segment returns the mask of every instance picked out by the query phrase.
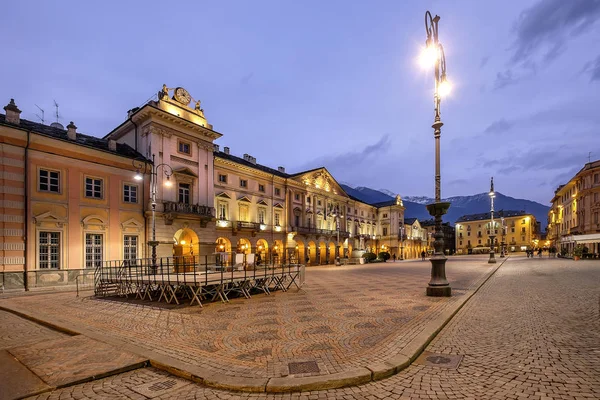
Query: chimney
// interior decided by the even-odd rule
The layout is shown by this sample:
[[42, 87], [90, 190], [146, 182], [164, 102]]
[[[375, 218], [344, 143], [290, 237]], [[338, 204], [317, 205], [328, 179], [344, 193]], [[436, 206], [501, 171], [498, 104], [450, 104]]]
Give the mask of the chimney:
[[6, 122], [17, 125], [21, 124], [20, 123], [20, 116], [21, 110], [19, 110], [14, 101], [15, 100], [11, 98], [9, 104], [4, 107], [4, 109], [6, 113]]
[[71, 140], [76, 141], [76, 131], [77, 127], [74, 124], [72, 120], [69, 125], [67, 127], [67, 135], [69, 140]]
[[230, 153], [230, 148], [228, 147], [224, 147], [224, 153], [229, 155]]
[[279, 172], [284, 173], [285, 173], [285, 167], [281, 166], [279, 166], [278, 169]]
[[213, 144], [214, 148], [214, 151], [217, 152], [220, 150], [220, 146], [217, 144]]
[[246, 152], [243, 156], [243, 158], [245, 161], [249, 161], [249, 156]]
[[117, 143], [116, 141], [112, 139], [108, 139], [108, 147], [110, 151], [116, 152], [117, 148]]
[[256, 165], [256, 158], [252, 156], [249, 156], [249, 160], [252, 164]]

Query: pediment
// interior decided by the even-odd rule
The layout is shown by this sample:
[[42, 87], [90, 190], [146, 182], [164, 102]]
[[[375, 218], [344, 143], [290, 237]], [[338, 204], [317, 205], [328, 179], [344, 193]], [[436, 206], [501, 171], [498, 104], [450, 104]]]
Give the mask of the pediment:
[[98, 215], [93, 214], [83, 218], [81, 223], [84, 228], [97, 227], [101, 229], [105, 229], [108, 224], [106, 220], [100, 216]]
[[259, 205], [269, 206], [268, 205], [268, 203], [263, 199], [260, 200], [256, 203]]
[[284, 208], [282, 204], [280, 203], [275, 203], [273, 207], [278, 208], [284, 209], [282, 208]]
[[226, 198], [227, 199], [231, 199], [231, 197], [225, 192], [221, 192], [217, 194], [216, 197]]
[[142, 223], [138, 221], [133, 218], [128, 219], [128, 220], [121, 223], [122, 230], [133, 229], [139, 230], [143, 228], [143, 223]]
[[54, 223], [58, 225], [56, 226], [62, 226], [62, 224], [66, 223], [66, 218], [61, 217], [56, 215], [50, 211], [38, 215], [33, 217], [35, 224], [39, 226], [43, 223]]
[[244, 202], [252, 203], [251, 202], [251, 200], [246, 196], [242, 196], [238, 198], [237, 201]]
[[184, 175], [193, 177], [197, 178], [199, 176], [189, 168], [187, 167], [180, 167], [182, 168], [173, 169], [173, 173], [179, 175]]
[[299, 173], [291, 178], [295, 180], [301, 182], [305, 185], [336, 194], [341, 195], [345, 197], [349, 197], [329, 172], [326, 168], [319, 168], [319, 169], [303, 172], [305, 173]]

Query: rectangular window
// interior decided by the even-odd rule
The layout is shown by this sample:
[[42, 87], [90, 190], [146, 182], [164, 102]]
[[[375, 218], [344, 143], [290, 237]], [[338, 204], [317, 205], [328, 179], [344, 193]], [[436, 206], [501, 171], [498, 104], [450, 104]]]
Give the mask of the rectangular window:
[[593, 219], [595, 224], [598, 224], [599, 220], [599, 214], [598, 212], [594, 212], [594, 214]]
[[60, 193], [60, 172], [41, 169], [39, 171], [39, 191], [44, 191], [56, 193]]
[[276, 226], [280, 226], [280, 215], [279, 213], [275, 213], [274, 215], [275, 219], [275, 224]]
[[594, 184], [596, 184], [600, 183], [600, 174], [596, 173], [595, 175], [594, 173]]
[[85, 264], [86, 268], [92, 268], [101, 266], [103, 259], [103, 234], [86, 234], [85, 245]]
[[178, 152], [181, 153], [189, 155], [191, 155], [191, 147], [190, 143], [181, 141], [179, 141], [178, 144]]
[[388, 218], [388, 214], [386, 213], [384, 213], [383, 216], [383, 218]]
[[511, 229], [511, 233], [515, 233], [515, 227], [512, 227]]
[[265, 188], [264, 184], [259, 184], [258, 186], [258, 190], [261, 192], [265, 192]]
[[239, 206], [239, 220], [242, 221], [248, 221], [249, 208], [248, 205], [247, 205], [244, 204]]
[[124, 260], [133, 260], [137, 259], [137, 248], [138, 236], [132, 235], [125, 235], [123, 245], [124, 245], [123, 252], [123, 256]]
[[299, 201], [300, 199], [300, 194], [295, 194], [294, 197], [296, 201]]
[[526, 232], [526, 228], [524, 227], [523, 226], [521, 232], [524, 233]]
[[275, 194], [276, 196], [280, 196], [281, 195], [281, 191], [280, 188], [275, 188]]
[[321, 200], [318, 200], [318, 204], [317, 202], [318, 206], [319, 206], [323, 205], [322, 204]]
[[294, 222], [295, 222], [295, 226], [298, 227], [300, 224], [300, 216], [296, 215], [293, 217], [295, 217]]
[[467, 233], [467, 236], [470, 236], [471, 232], [469, 230]]
[[462, 246], [463, 242], [461, 241], [460, 240], [459, 245]]
[[221, 174], [219, 174], [218, 177], [218, 181], [222, 183], [227, 183], [227, 175]]
[[243, 179], [240, 179], [240, 187], [245, 188], [247, 188], [248, 184], [248, 181]]
[[178, 186], [178, 201], [179, 203], [190, 204], [190, 184], [184, 183], [180, 183]]
[[306, 202], [310, 204], [311, 203], [311, 199], [312, 198], [308, 197], [306, 198]]
[[258, 221], [260, 224], [264, 224], [265, 223], [266, 211], [264, 208], [259, 208], [258, 211]]
[[60, 269], [60, 232], [39, 232], [39, 269]]
[[137, 191], [138, 187], [136, 185], [124, 184], [123, 191], [123, 201], [127, 203], [137, 203]]
[[479, 239], [478, 242], [478, 244], [481, 244], [481, 239]]
[[598, 202], [600, 197], [600, 193], [596, 192], [595, 194], [594, 192], [594, 203], [597, 203]]
[[222, 202], [218, 204], [218, 218], [222, 220], [226, 220], [227, 218], [227, 204]]
[[85, 196], [90, 198], [103, 199], [103, 180], [101, 179], [86, 177], [86, 181]]
[[383, 235], [386, 236], [388, 235], [388, 228], [384, 227], [383, 230]]

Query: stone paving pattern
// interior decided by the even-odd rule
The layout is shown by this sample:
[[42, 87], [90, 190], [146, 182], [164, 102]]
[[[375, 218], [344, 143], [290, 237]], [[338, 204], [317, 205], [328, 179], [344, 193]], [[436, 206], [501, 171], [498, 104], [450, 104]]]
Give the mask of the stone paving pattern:
[[489, 266], [484, 257], [452, 258], [446, 267], [453, 287], [453, 298], [430, 298], [423, 295], [430, 275], [430, 261], [420, 261], [336, 267], [316, 267], [308, 269], [305, 286], [299, 291], [275, 292], [270, 297], [260, 293], [249, 299], [236, 299], [229, 304], [211, 303], [202, 308], [195, 306], [174, 306], [158, 303], [74, 297], [72, 293], [16, 297], [0, 300], [0, 305], [17, 306], [22, 310], [36, 310], [42, 302], [44, 313], [52, 321], [60, 321], [59, 325], [82, 324], [100, 333], [205, 369], [220, 375], [251, 378], [269, 378], [289, 375], [288, 363], [312, 361], [317, 363], [319, 371], [299, 376], [332, 374], [387, 359], [398, 353], [408, 342], [421, 332], [425, 324], [459, 301], [469, 288], [475, 288], [494, 266]]
[[30, 321], [26, 320], [8, 312], [0, 310], [0, 349], [5, 349], [39, 342], [43, 341], [63, 338], [68, 336], [62, 333], [52, 330]]
[[[273, 394], [234, 393], [190, 384], [176, 391], [161, 394], [155, 398], [170, 399], [303, 399], [307, 400], [332, 399], [529, 399], [537, 400], [558, 399], [600, 399], [600, 263], [593, 261], [574, 261], [558, 259], [530, 259], [516, 257], [508, 260], [452, 320], [426, 349], [433, 353], [464, 355], [458, 369], [439, 368], [415, 364], [388, 379], [353, 387], [316, 392]], [[147, 368], [41, 395], [37, 399], [144, 399], [132, 387], [160, 379], [179, 379], [152, 368]]]

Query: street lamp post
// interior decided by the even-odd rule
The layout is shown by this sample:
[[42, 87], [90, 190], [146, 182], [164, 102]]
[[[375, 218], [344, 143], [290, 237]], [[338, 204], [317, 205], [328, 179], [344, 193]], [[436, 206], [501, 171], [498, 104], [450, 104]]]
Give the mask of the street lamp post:
[[434, 247], [435, 251], [430, 260], [432, 265], [431, 278], [426, 291], [427, 296], [451, 296], [451, 288], [445, 273], [446, 258], [444, 254], [444, 245], [442, 227], [442, 217], [450, 207], [450, 203], [441, 201], [440, 143], [441, 129], [443, 125], [440, 115], [440, 107], [441, 97], [449, 93], [449, 84], [446, 79], [446, 65], [443, 47], [438, 39], [438, 30], [439, 16], [433, 17], [428, 10], [425, 15], [425, 25], [427, 38], [423, 61], [434, 65], [434, 76], [435, 80], [434, 95], [435, 116], [433, 125], [435, 144], [435, 202], [426, 206], [427, 210], [434, 218], [435, 222]]
[[[156, 221], [155, 217], [156, 207], [156, 199], [158, 170], [161, 166], [166, 177], [165, 186], [170, 187], [171, 185], [170, 177], [172, 176], [173, 172], [172, 168], [168, 164], [162, 163], [155, 166], [155, 156], [153, 153], [152, 158], [152, 165], [150, 165], [151, 185], [151, 197], [152, 219], [152, 240], [148, 241], [148, 245], [150, 245], [152, 250], [151, 251], [152, 266], [155, 268], [157, 266], [156, 259], [157, 261], [156, 248], [159, 243], [156, 239]], [[135, 177], [138, 181], [143, 180], [143, 176], [142, 172], [146, 173], [147, 164], [138, 160], [133, 160], [133, 165], [137, 170]]]
[[496, 263], [494, 248], [495, 231], [494, 212], [494, 201], [495, 195], [493, 181], [493, 176], [491, 179], [491, 188], [489, 194], [491, 201], [491, 216], [490, 239], [490, 254], [489, 258], [488, 263]]
[[500, 258], [504, 258], [505, 256], [505, 242], [506, 230], [505, 221], [503, 216], [503, 212], [501, 210], [501, 224], [502, 234], [501, 249]]

